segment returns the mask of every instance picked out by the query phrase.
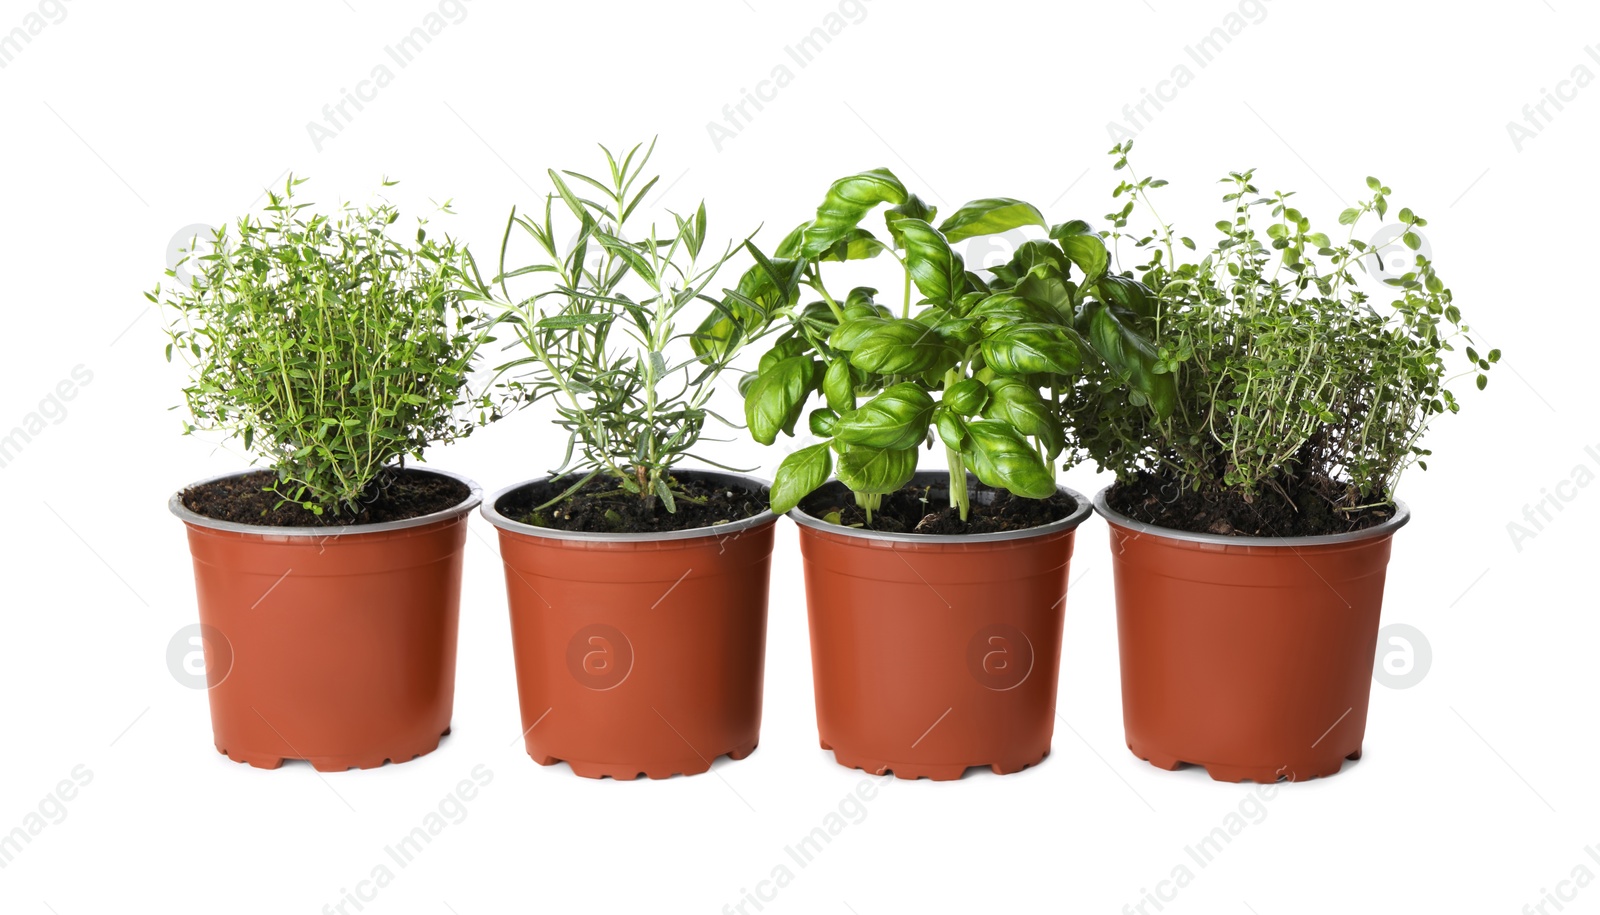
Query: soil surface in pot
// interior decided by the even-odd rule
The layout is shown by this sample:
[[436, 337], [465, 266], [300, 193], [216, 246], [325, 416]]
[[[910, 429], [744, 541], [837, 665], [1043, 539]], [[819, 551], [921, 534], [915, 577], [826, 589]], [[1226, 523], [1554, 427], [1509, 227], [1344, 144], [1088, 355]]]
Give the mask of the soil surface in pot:
[[1394, 504], [1371, 505], [1352, 512], [1337, 510], [1337, 501], [1345, 497], [1347, 487], [1332, 480], [1279, 479], [1281, 490], [1267, 486], [1248, 503], [1236, 492], [1207, 493], [1195, 491], [1180, 483], [1144, 473], [1131, 482], [1117, 482], [1106, 495], [1109, 506], [1129, 518], [1152, 525], [1181, 531], [1249, 537], [1286, 537], [1336, 535], [1362, 530], [1386, 521], [1395, 515]]
[[706, 479], [688, 471], [669, 477], [676, 510], [669, 512], [659, 497], [644, 498], [622, 489], [612, 477], [596, 476], [570, 497], [554, 505], [534, 510], [558, 495], [573, 481], [542, 482], [520, 488], [502, 497], [496, 508], [502, 515], [523, 523], [558, 530], [601, 533], [655, 533], [680, 531], [736, 521], [754, 516], [768, 509], [767, 491], [751, 492], [714, 479]]
[[1047, 499], [1039, 500], [1018, 497], [1002, 489], [993, 488], [969, 481], [970, 508], [967, 521], [962, 521], [957, 510], [948, 504], [948, 489], [943, 485], [910, 485], [883, 497], [869, 524], [864, 510], [855, 504], [854, 497], [846, 491], [841, 495], [830, 486], [802, 500], [801, 507], [807, 514], [837, 524], [888, 533], [911, 533], [932, 535], [965, 535], [1007, 532], [1043, 526], [1070, 516], [1079, 507], [1074, 497], [1058, 492]]
[[384, 471], [371, 483], [358, 511], [316, 514], [297, 503], [284, 503], [284, 497], [264, 489], [277, 482], [273, 471], [257, 471], [193, 486], [183, 492], [181, 501], [190, 511], [215, 520], [270, 527], [333, 527], [402, 521], [449, 509], [469, 498], [472, 489], [455, 479], [417, 469], [392, 469]]

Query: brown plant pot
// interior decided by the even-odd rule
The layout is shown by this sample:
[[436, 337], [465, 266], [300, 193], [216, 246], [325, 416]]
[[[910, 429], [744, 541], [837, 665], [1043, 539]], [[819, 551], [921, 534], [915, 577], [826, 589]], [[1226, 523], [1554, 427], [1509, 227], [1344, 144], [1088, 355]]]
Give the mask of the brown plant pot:
[[[879, 533], [830, 524], [796, 507], [789, 515], [801, 526], [819, 739], [840, 764], [881, 775], [891, 771], [900, 778], [958, 779], [968, 767], [985, 766], [1002, 775], [1039, 763], [1048, 753], [1052, 740], [1069, 564], [1076, 527], [1091, 513], [1088, 500], [1062, 487], [1080, 506], [1069, 518], [1020, 532], [954, 536]], [[947, 487], [946, 473], [918, 473], [910, 485]], [[832, 482], [822, 492], [848, 499], [842, 484]]]
[[1393, 533], [1410, 519], [1403, 502], [1392, 519], [1365, 530], [1330, 537], [1246, 538], [1183, 532], [1137, 522], [1110, 509], [1102, 490], [1094, 507], [1109, 522], [1115, 581], [1126, 743], [1135, 755], [1164, 770], [1200, 764], [1214, 780], [1269, 782], [1330, 776], [1361, 755], [1387, 563]]
[[[705, 773], [719, 755], [741, 760], [756, 749], [760, 730], [769, 571], [776, 517], [769, 512], [729, 523], [667, 533], [619, 534], [564, 531], [520, 523], [500, 513], [507, 498], [544, 479], [503, 489], [484, 504], [483, 515], [498, 528], [506, 577], [524, 742], [527, 752], [540, 766], [565, 761], [579, 776], [625, 780]], [[765, 494], [765, 483], [739, 474], [681, 470], [677, 474]]]
[[434, 750], [451, 726], [462, 558], [467, 519], [482, 497], [477, 485], [460, 476], [429, 470], [467, 484], [472, 493], [452, 509], [402, 521], [346, 527], [264, 527], [214, 520], [188, 510], [177, 493], [168, 506], [186, 524], [193, 563], [208, 675], [208, 693], [216, 748], [230, 759], [273, 770], [286, 759], [305, 759], [321, 772], [404, 762]]

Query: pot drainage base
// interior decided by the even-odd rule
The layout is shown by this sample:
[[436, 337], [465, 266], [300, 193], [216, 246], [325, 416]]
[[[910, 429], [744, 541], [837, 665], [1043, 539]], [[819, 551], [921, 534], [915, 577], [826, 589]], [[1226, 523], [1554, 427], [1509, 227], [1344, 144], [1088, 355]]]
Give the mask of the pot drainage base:
[[1283, 766], [1279, 767], [1243, 766], [1192, 762], [1156, 753], [1147, 753], [1129, 744], [1128, 748], [1137, 757], [1160, 769], [1171, 771], [1193, 766], [1203, 767], [1213, 781], [1233, 783], [1251, 781], [1260, 784], [1273, 784], [1281, 781], [1294, 782], [1332, 776], [1340, 772], [1346, 760], [1355, 761], [1361, 758], [1363, 751], [1359, 748], [1322, 766], [1304, 767]]
[[437, 748], [442, 738], [451, 734], [448, 727], [431, 745], [407, 752], [394, 753], [390, 752], [332, 756], [281, 756], [269, 753], [235, 750], [217, 746], [217, 752], [235, 762], [266, 770], [279, 769], [286, 760], [303, 760], [310, 763], [317, 772], [342, 772], [351, 769], [373, 769], [388, 763], [401, 764], [432, 752]]
[[594, 763], [551, 756], [537, 756], [530, 752], [530, 758], [539, 765], [549, 767], [565, 762], [573, 773], [581, 777], [596, 779], [609, 778], [619, 781], [633, 781], [642, 776], [654, 780], [667, 779], [678, 775], [691, 776], [705, 773], [710, 770], [713, 761], [723, 756], [735, 761], [748, 757], [758, 747], [758, 740], [708, 758], [702, 757], [689, 764], [673, 763], [662, 765], [651, 765], [608, 763]]
[[961, 779], [970, 768], [987, 768], [997, 775], [1008, 775], [1039, 764], [1050, 754], [1048, 749], [1034, 757], [1012, 759], [1007, 761], [940, 764], [905, 762], [895, 762], [855, 755], [835, 748], [824, 742], [820, 742], [822, 749], [832, 751], [837, 763], [848, 768], [860, 769], [870, 774], [881, 776], [891, 774], [900, 779], [913, 780], [924, 778], [934, 781], [952, 781]]

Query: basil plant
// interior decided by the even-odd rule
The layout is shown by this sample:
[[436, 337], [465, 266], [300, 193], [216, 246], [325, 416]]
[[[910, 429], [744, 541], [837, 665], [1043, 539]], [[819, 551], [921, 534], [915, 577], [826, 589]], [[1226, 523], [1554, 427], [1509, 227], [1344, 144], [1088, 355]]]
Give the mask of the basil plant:
[[[1027, 498], [1044, 499], [1056, 493], [1054, 463], [1066, 446], [1059, 405], [1074, 385], [1084, 383], [1085, 358], [1106, 369], [1099, 376], [1130, 389], [1130, 401], [1140, 408], [1171, 410], [1171, 378], [1158, 374], [1150, 341], [1153, 295], [1134, 280], [1108, 274], [1109, 255], [1102, 239], [1080, 220], [1050, 227], [1038, 209], [1018, 199], [988, 198], [971, 201], [944, 220], [887, 169], [876, 169], [834, 181], [814, 218], [787, 235], [770, 257], [749, 245], [757, 262], [695, 335], [703, 358], [713, 358], [723, 340], [738, 339], [754, 324], [774, 321], [780, 330], [756, 371], [741, 382], [749, 431], [763, 445], [793, 432], [814, 394], [823, 400], [806, 418], [812, 432], [829, 440], [793, 452], [779, 465], [772, 489], [772, 510], [786, 512], [836, 473], [870, 517], [885, 495], [906, 486], [915, 472], [920, 447], [942, 443], [950, 475], [950, 500], [964, 522], [969, 515], [968, 471], [984, 484]], [[861, 286], [836, 296], [824, 284], [824, 265], [883, 256], [896, 260], [904, 276], [897, 301], [880, 302], [878, 290]], [[1048, 231], [1048, 238], [1029, 241], [986, 278], [967, 269], [952, 243], [1030, 226]], [[863, 228], [863, 219], [882, 205], [883, 233]], [[807, 292], [819, 298], [800, 305]]]

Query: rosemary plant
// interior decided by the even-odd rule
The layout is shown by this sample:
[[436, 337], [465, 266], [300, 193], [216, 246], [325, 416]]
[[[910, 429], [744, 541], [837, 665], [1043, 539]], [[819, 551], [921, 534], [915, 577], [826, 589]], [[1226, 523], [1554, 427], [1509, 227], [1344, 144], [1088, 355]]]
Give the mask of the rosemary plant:
[[[690, 216], [672, 213], [671, 231], [639, 226], [638, 211], [660, 178], [645, 176], [655, 143], [635, 146], [619, 158], [602, 145], [607, 170], [600, 180], [575, 171], [548, 171], [553, 190], [535, 218], [512, 211], [503, 237], [499, 269], [492, 287], [480, 286], [475, 295], [502, 308], [501, 322], [513, 328], [525, 353], [499, 367], [511, 402], [522, 407], [549, 400], [554, 403], [557, 423], [568, 433], [564, 457], [551, 473], [572, 478], [570, 484], [534, 512], [571, 496], [597, 476], [612, 480], [617, 490], [674, 513], [683, 494], [671, 472], [685, 457], [724, 467], [697, 451], [708, 417], [726, 423], [709, 405], [717, 378], [743, 346], [744, 331], [729, 329], [715, 346], [687, 345], [697, 334], [678, 330], [687, 312], [711, 305], [713, 318], [729, 316], [725, 306], [707, 291], [737, 246], [732, 243], [720, 252], [706, 250], [707, 216], [703, 201]], [[534, 241], [534, 262], [507, 270], [511, 241], [517, 229]], [[511, 281], [543, 280], [536, 291], [514, 296]]]

